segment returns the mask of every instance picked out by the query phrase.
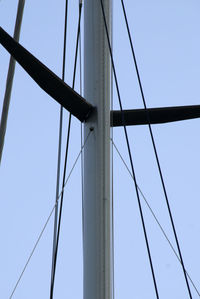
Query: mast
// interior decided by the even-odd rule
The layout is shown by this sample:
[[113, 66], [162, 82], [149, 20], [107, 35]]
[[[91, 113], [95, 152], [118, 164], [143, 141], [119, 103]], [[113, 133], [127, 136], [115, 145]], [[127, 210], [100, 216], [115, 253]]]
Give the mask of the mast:
[[[92, 131], [84, 150], [84, 189], [83, 212], [83, 239], [84, 291], [84, 299], [112, 299], [112, 282], [113, 284], [112, 272], [112, 202], [110, 178], [110, 166], [111, 162], [110, 155], [110, 117], [111, 83], [111, 70], [108, 45], [106, 39], [105, 28], [100, 4], [100, 0], [85, 0], [84, 7], [85, 20], [84, 29], [84, 96], [86, 100], [96, 107], [96, 111], [85, 124], [84, 129], [84, 134], [86, 137], [91, 129]], [[103, 0], [108, 25], [111, 38], [111, 22], [112, 0]]]

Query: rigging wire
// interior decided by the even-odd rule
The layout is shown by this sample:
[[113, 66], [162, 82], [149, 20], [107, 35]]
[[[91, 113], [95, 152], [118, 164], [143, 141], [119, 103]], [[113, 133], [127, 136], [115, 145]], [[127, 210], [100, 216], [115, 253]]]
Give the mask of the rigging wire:
[[[80, 77], [79, 78], [80, 84], [79, 89], [80, 87], [80, 93], [81, 97], [83, 95], [82, 82], [82, 51], [81, 34], [81, 30], [80, 28], [79, 41], [79, 73]], [[82, 152], [81, 159], [81, 189], [82, 205], [82, 211], [83, 209], [83, 181], [84, 183], [83, 178], [83, 154]], [[83, 137], [83, 125], [81, 121], [80, 125], [81, 137], [81, 145], [82, 147]], [[83, 213], [82, 214], [83, 216]]]
[[[54, 258], [53, 273], [51, 282], [50, 293], [50, 299], [53, 299], [54, 284], [55, 280], [55, 276], [57, 260], [58, 247], [60, 234], [61, 221], [62, 215], [63, 200], [64, 194], [64, 189], [62, 189], [61, 195], [61, 199], [60, 206], [58, 223], [57, 236], [56, 241]], [[76, 42], [75, 59], [74, 63], [74, 67], [73, 80], [72, 87], [74, 90], [75, 80], [76, 70], [78, 53], [79, 37], [80, 31], [80, 27], [82, 8], [82, 2], [83, 1], [79, 2], [79, 13], [78, 26]], [[71, 112], [69, 116], [68, 127], [67, 138], [66, 147], [65, 158], [64, 167], [63, 178], [63, 182], [62, 186], [64, 186], [65, 178], [66, 174], [66, 170], [68, 155], [69, 143], [71, 127]]]
[[159, 173], [163, 190], [167, 206], [170, 219], [178, 251], [181, 263], [184, 276], [190, 299], [192, 299], [191, 291], [190, 288], [186, 273], [181, 250], [173, 218], [167, 193], [167, 192], [163, 176], [159, 159], [157, 150], [153, 133], [150, 122], [149, 114], [147, 109], [146, 102], [142, 85], [139, 71], [135, 53], [131, 36], [128, 21], [126, 12], [123, 0], [121, 0], [122, 7], [126, 25], [127, 30], [130, 44], [133, 58], [135, 66], [137, 77], [141, 94], [144, 107], [146, 111], [146, 114], [148, 122], [148, 126], [151, 138], [155, 156]]
[[[168, 237], [157, 217], [151, 207], [149, 203], [141, 189], [137, 184], [137, 187], [141, 195], [144, 200], [145, 203], [150, 211], [152, 215], [159, 227], [166, 240], [174, 253], [179, 262], [181, 263], [180, 258], [179, 256]], [[111, 137], [111, 141], [115, 149], [123, 163], [130, 175], [133, 180], [133, 177], [131, 171], [128, 166], [121, 154], [115, 143]], [[200, 297], [200, 294], [192, 279], [187, 270], [186, 271], [187, 277], [188, 277], [195, 290], [199, 297]]]
[[61, 197], [66, 186], [79, 159], [85, 146], [90, 135], [92, 131], [93, 130], [90, 130], [82, 146], [80, 151], [75, 160], [67, 177], [65, 181], [64, 185], [61, 191], [56, 200], [56, 202], [53, 207], [42, 229], [39, 235], [31, 252], [24, 267], [23, 268], [21, 273], [15, 285], [9, 298], [10, 299], [12, 298], [18, 286], [30, 261], [36, 249], [47, 226], [58, 202]]
[[[127, 145], [129, 158], [130, 160], [131, 168], [134, 182], [137, 199], [140, 215], [140, 219], [141, 217], [143, 231], [147, 250], [150, 265], [153, 282], [156, 295], [156, 298], [159, 299], [159, 297], [157, 285], [152, 260], [149, 244], [144, 218], [138, 190], [137, 186], [137, 182], [134, 168], [132, 156], [130, 146], [127, 130], [126, 126], [124, 124], [123, 128], [124, 128], [125, 137]], [[122, 111], [122, 119], [123, 117], [123, 111], [121, 99], [118, 82], [115, 67], [112, 50], [108, 30], [105, 14], [103, 2], [104, 1], [100, 0], [101, 8], [104, 22], [107, 39], [110, 55], [113, 73], [114, 75], [115, 83], [118, 97], [121, 113]]]
[[[59, 129], [58, 148], [57, 169], [56, 189], [56, 201], [59, 194], [60, 182], [60, 175], [61, 159], [62, 139], [63, 119], [63, 108], [61, 104], [60, 106], [60, 110], [59, 125]], [[63, 49], [63, 53], [62, 72], [62, 79], [64, 82], [65, 78], [65, 74], [66, 56], [66, 49], [67, 29], [67, 25], [68, 5], [68, 0], [66, 0], [65, 5], [65, 11], [64, 32]], [[51, 277], [51, 281], [53, 277], [54, 258], [55, 254], [56, 239], [57, 237], [58, 215], [58, 202], [55, 207], [54, 220], [54, 228], [53, 241], [52, 260]]]
[[[12, 89], [15, 70], [15, 66], [16, 62], [14, 58], [11, 56], [10, 58], [9, 65], [6, 82], [6, 87], [4, 97], [3, 106], [1, 115], [0, 130], [0, 164], [2, 158], [4, 143], [7, 126], [8, 115], [9, 111], [10, 101]], [[14, 31], [14, 37], [13, 35], [14, 40], [18, 42], [19, 41], [22, 22], [24, 9], [25, 1], [26, 0], [19, 0], [18, 3], [17, 13]]]

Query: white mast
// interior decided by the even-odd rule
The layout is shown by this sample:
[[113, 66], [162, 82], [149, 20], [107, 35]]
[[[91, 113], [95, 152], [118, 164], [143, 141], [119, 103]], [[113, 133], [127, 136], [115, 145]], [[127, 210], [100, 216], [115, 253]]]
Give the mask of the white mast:
[[[89, 130], [94, 129], [88, 140], [84, 150], [84, 192], [83, 215], [83, 238], [84, 260], [84, 299], [112, 299], [112, 282], [113, 284], [112, 272], [112, 202], [110, 178], [110, 117], [111, 81], [111, 71], [108, 44], [106, 39], [105, 28], [100, 4], [100, 0], [85, 0], [84, 5], [85, 22], [84, 31], [84, 96], [86, 100], [96, 107], [96, 111], [85, 125], [84, 133], [87, 137]], [[109, 31], [111, 36], [111, 22], [112, 0], [103, 0]]]

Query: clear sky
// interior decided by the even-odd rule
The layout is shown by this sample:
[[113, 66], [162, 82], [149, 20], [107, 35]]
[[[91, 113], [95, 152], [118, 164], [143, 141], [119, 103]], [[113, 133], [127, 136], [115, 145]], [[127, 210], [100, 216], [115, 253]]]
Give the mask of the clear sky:
[[[0, 269], [1, 285], [0, 290], [1, 298], [9, 298], [15, 284], [42, 228], [54, 204], [55, 196], [58, 135], [59, 106], [34, 83], [20, 66], [16, 66], [6, 138], [0, 173], [0, 189], [1, 211], [0, 223], [1, 231]], [[200, 17], [200, 2], [196, 0], [171, 0], [165, 1], [151, 0], [125, 0], [131, 30], [146, 100], [148, 107], [156, 107], [199, 104], [200, 94]], [[200, 146], [199, 133], [200, 119], [153, 126], [153, 130], [176, 227], [186, 267], [196, 286], [200, 290], [199, 272], [200, 266], [199, 254], [200, 250], [199, 234], [200, 192], [199, 188]], [[114, 213], [115, 235], [115, 298], [154, 299], [155, 295], [140, 220], [133, 181], [114, 149]], [[66, 187], [54, 298], [82, 298], [82, 244], [81, 187], [80, 160]], [[58, 75], [61, 76], [64, 14], [65, 1], [27, 0], [25, 6], [20, 41], [25, 47]], [[174, 241], [147, 126], [128, 128], [135, 169], [139, 185], [174, 246]], [[142, 202], [160, 298], [189, 299], [180, 265], [143, 200]], [[142, 108], [142, 102], [131, 54], [121, 8], [120, 0], [114, 0], [113, 17], [113, 37], [114, 56], [122, 100], [124, 108]], [[44, 234], [13, 297], [17, 299], [48, 298], [49, 294], [53, 230], [53, 216]], [[72, 81], [75, 41], [78, 16], [78, 0], [73, 1], [69, 0], [69, 16], [67, 46], [66, 81], [71, 86]], [[18, 0], [0, 0], [0, 24], [9, 34], [13, 34]], [[80, 149], [80, 123], [73, 119], [69, 158], [69, 171]], [[2, 108], [9, 58], [8, 53], [0, 45], [0, 104]], [[122, 128], [114, 129], [114, 140], [122, 155], [129, 165], [127, 150]], [[114, 105], [118, 109], [118, 101], [114, 87]], [[193, 299], [199, 297], [191, 285]], [[79, 72], [77, 78], [76, 90], [79, 91]], [[64, 128], [63, 149], [66, 140]], [[69, 115], [65, 113], [65, 125]]]

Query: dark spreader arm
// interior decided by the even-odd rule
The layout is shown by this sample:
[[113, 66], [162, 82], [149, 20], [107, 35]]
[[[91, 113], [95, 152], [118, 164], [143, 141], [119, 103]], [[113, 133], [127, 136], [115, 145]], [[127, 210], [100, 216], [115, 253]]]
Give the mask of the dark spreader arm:
[[[40, 87], [73, 115], [78, 118], [81, 122], [86, 121], [94, 109], [95, 108], [70, 87], [28, 51], [18, 43], [0, 27], [0, 43], [26, 71]], [[111, 127], [135, 125], [157, 124], [177, 121], [196, 118], [200, 118], [200, 105], [196, 105], [192, 106], [167, 107], [159, 108], [154, 108], [129, 110], [117, 111], [111, 111]]]
[[71, 113], [81, 121], [85, 121], [88, 117], [93, 109], [92, 105], [87, 102], [77, 93], [69, 86], [65, 83], [56, 75], [35, 57], [17, 42], [0, 27], [0, 42], [3, 46], [14, 58], [26, 71], [40, 87], [59, 103]]
[[143, 109], [127, 110], [123, 110], [123, 112], [119, 111], [111, 111], [111, 126], [115, 127], [118, 126], [124, 126], [137, 125], [158, 124], [184, 120], [189, 119], [200, 118], [200, 105], [194, 105], [192, 106], [180, 106], [174, 107], [152, 108], [148, 108], [147, 110]]

